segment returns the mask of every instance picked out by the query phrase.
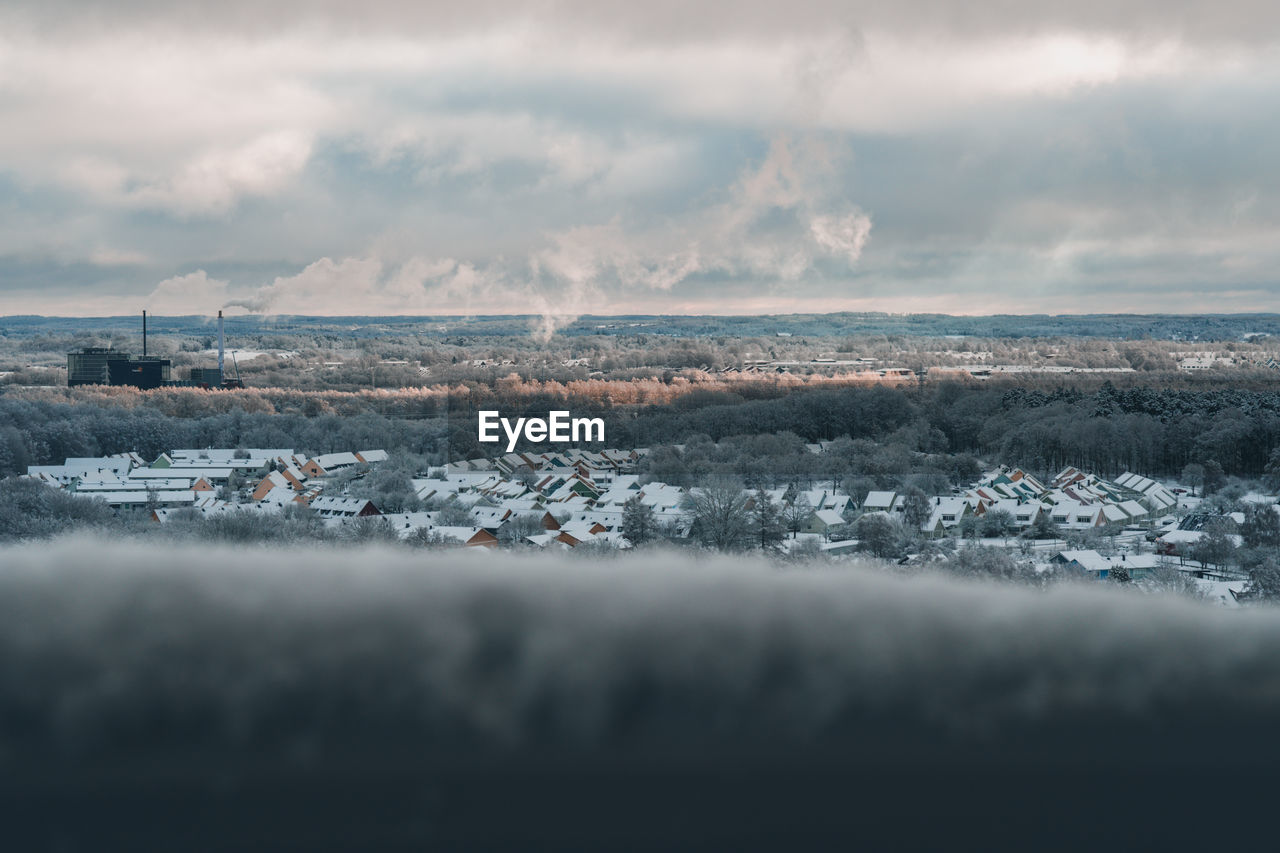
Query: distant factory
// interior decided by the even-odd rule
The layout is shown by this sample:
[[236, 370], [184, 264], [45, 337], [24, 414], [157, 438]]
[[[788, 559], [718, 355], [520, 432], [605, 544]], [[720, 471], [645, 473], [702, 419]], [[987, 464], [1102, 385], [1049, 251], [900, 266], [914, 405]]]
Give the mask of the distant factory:
[[244, 388], [238, 373], [238, 365], [235, 378], [224, 378], [224, 337], [222, 311], [218, 312], [218, 364], [216, 368], [192, 368], [188, 381], [173, 380], [171, 359], [147, 355], [147, 314], [142, 312], [142, 356], [136, 356], [108, 347], [88, 347], [67, 354], [68, 386], [97, 385], [130, 386], [146, 389], [165, 387]]
[[68, 385], [72, 387], [83, 385], [125, 385], [148, 389], [161, 387], [172, 383], [170, 359], [148, 356], [147, 351], [147, 339], [146, 312], [143, 311], [142, 355], [136, 358], [129, 353], [102, 347], [89, 347], [67, 355]]

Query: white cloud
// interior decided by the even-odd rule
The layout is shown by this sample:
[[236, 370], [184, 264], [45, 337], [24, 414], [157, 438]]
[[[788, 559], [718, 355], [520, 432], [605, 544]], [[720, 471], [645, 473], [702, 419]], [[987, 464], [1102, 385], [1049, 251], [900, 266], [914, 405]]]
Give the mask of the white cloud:
[[288, 132], [265, 134], [233, 149], [202, 150], [191, 159], [165, 170], [142, 164], [131, 167], [97, 157], [76, 158], [59, 172], [66, 183], [108, 206], [166, 211], [183, 217], [226, 214], [241, 198], [270, 195], [285, 189], [304, 167], [310, 154], [310, 142], [304, 135]]
[[174, 277], [161, 281], [146, 299], [144, 306], [154, 314], [182, 316], [214, 313], [223, 306], [227, 296], [228, 281], [210, 278], [203, 269], [188, 274]]
[[285, 189], [304, 167], [310, 155], [311, 142], [304, 134], [286, 131], [266, 134], [234, 148], [204, 152], [169, 175], [155, 176], [135, 187], [121, 187], [120, 201], [129, 206], [167, 210], [184, 215], [219, 214], [227, 212], [242, 198], [271, 195]]
[[871, 232], [871, 219], [862, 213], [850, 213], [840, 216], [814, 216], [810, 222], [810, 228], [815, 240], [819, 245], [833, 254], [845, 256], [851, 261], [856, 261], [860, 256]]

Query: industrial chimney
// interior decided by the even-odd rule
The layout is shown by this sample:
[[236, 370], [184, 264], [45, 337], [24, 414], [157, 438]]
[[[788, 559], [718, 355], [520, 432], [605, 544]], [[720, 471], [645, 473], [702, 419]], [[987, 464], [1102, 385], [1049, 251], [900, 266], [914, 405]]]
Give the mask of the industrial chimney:
[[147, 358], [147, 317], [146, 310], [143, 310], [142, 315], [142, 357]]
[[218, 369], [219, 381], [222, 381], [224, 375], [224, 340], [223, 313], [219, 309], [218, 316]]

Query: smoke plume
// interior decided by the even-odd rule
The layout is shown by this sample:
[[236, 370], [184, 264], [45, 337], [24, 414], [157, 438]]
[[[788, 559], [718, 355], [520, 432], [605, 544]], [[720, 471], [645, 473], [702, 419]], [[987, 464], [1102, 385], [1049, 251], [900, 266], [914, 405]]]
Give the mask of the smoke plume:
[[744, 171], [720, 200], [656, 222], [634, 222], [621, 215], [606, 223], [583, 225], [551, 232], [524, 259], [467, 259], [413, 257], [396, 263], [379, 257], [321, 258], [293, 276], [281, 276], [247, 296], [229, 300], [225, 306], [308, 314], [483, 313], [524, 309], [538, 316], [531, 333], [542, 342], [595, 306], [607, 307], [656, 292], [671, 293], [694, 277], [720, 277], [726, 290], [739, 281], [791, 283], [815, 272], [824, 260], [847, 274], [857, 263], [872, 231], [871, 217], [843, 199], [830, 182], [838, 156], [816, 139], [794, 141], [779, 136], [760, 163]]

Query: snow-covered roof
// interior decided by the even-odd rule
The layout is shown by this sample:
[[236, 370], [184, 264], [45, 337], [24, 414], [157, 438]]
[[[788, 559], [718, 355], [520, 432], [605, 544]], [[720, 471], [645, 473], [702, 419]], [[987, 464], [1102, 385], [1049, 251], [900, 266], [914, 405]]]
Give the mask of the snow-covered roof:
[[892, 507], [897, 493], [890, 491], [870, 491], [867, 496], [863, 504], [863, 509], [868, 510], [886, 510]]
[[323, 516], [354, 516], [363, 510], [371, 503], [368, 499], [347, 497], [320, 496], [313, 499], [310, 504], [311, 508]]
[[840, 512], [832, 509], [821, 509], [814, 512], [814, 516], [827, 527], [839, 526], [846, 523]]

